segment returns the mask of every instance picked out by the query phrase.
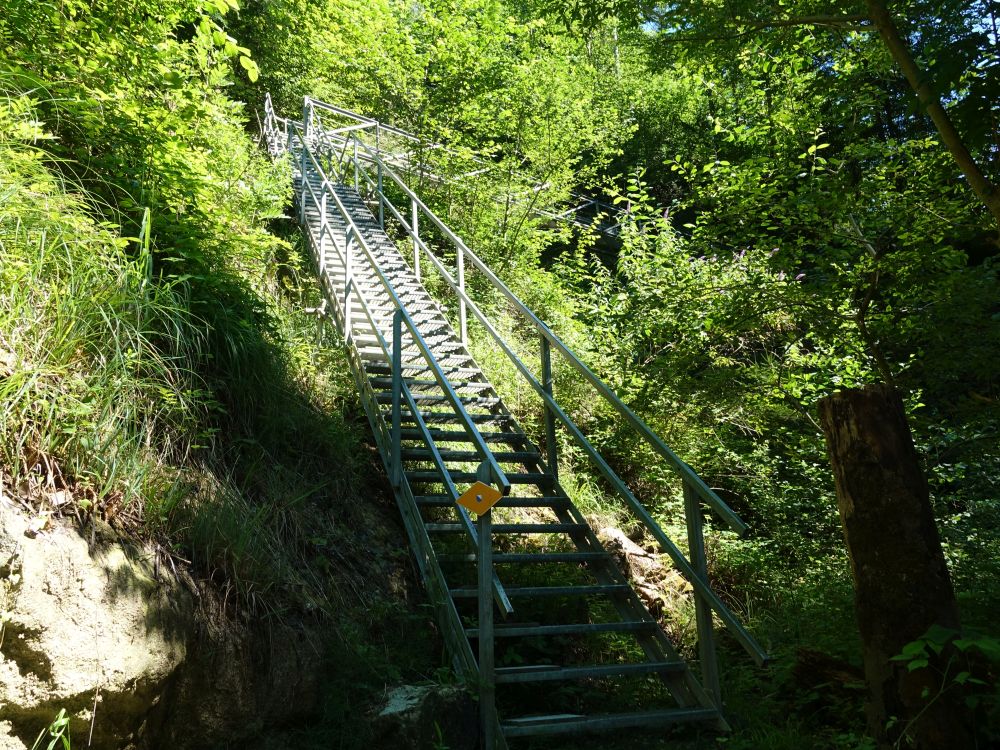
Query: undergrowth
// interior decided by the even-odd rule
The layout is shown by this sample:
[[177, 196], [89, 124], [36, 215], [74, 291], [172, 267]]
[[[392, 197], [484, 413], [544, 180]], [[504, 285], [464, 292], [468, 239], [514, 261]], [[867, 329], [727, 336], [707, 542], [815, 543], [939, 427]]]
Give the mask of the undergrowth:
[[[228, 146], [245, 164], [242, 198], [228, 189], [216, 221], [189, 231], [184, 216], [145, 206], [132, 224], [100, 194], [73, 179], [74, 165], [58, 155], [59, 139], [43, 122], [45, 103], [37, 91], [0, 100], [0, 404], [0, 454], [7, 491], [44, 512], [72, 515], [85, 524], [92, 513], [134, 536], [156, 540], [167, 553], [234, 591], [233, 604], [250, 612], [331, 609], [340, 596], [329, 573], [344, 566], [336, 557], [363, 486], [361, 475], [365, 460], [358, 437], [354, 390], [336, 341], [317, 341], [316, 319], [301, 310], [315, 305], [317, 292], [289, 227], [283, 239], [267, 231], [266, 221], [281, 216], [287, 196], [283, 166], [270, 166], [236, 124], [226, 134], [240, 143]], [[202, 249], [215, 246], [216, 256], [182, 257], [175, 244], [199, 232]]]

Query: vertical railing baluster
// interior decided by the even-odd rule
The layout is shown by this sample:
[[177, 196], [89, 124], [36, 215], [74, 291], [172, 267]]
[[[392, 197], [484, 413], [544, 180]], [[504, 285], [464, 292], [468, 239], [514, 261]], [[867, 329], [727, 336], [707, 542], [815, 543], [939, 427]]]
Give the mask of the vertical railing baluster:
[[460, 243], [457, 247], [457, 279], [460, 292], [459, 299], [459, 320], [460, 338], [462, 345], [468, 347], [467, 320], [467, 314], [466, 303], [464, 298], [465, 288], [465, 260], [463, 248]]
[[414, 272], [418, 281], [421, 280], [420, 258], [419, 245], [419, 213], [416, 198], [411, 198], [411, 224], [413, 235]]
[[477, 524], [478, 542], [478, 644], [480, 692], [479, 706], [484, 750], [495, 750], [496, 707], [495, 702], [494, 637], [492, 582], [493, 566], [491, 509], [478, 516]]
[[344, 312], [344, 331], [345, 341], [350, 342], [352, 337], [352, 291], [351, 286], [353, 282], [353, 257], [354, 227], [352, 226], [347, 229], [345, 244], [345, 289]]
[[[556, 438], [556, 417], [546, 402], [543, 406], [544, 413], [546, 448], [546, 457], [549, 470], [553, 478], [553, 486], [558, 483], [558, 454]], [[541, 378], [541, 384], [544, 391], [550, 396], [554, 396], [554, 382], [551, 358], [551, 348], [549, 340], [544, 334], [540, 334]]]
[[393, 319], [392, 376], [392, 425], [391, 429], [392, 453], [391, 481], [394, 487], [399, 487], [402, 483], [401, 438], [402, 355], [402, 329], [403, 313], [401, 309], [396, 309]]
[[322, 186], [320, 209], [320, 230], [319, 253], [319, 269], [321, 274], [325, 273], [326, 253], [326, 243], [328, 227], [327, 224], [327, 192], [328, 184], [324, 179]]
[[380, 155], [376, 151], [377, 167], [377, 187], [378, 209], [378, 219], [380, 228], [385, 230], [384, 204], [383, 181], [383, 165]]
[[[711, 607], [697, 591], [694, 592], [698, 641], [698, 648], [704, 688], [721, 712], [722, 706], [717, 656], [715, 646], [713, 618]], [[701, 578], [705, 585], [709, 586], [704, 540], [704, 532], [698, 493], [685, 481], [683, 489], [690, 560], [696, 574]]]
[[308, 156], [306, 143], [304, 135], [301, 144], [300, 182], [301, 186], [300, 211], [300, 224], [304, 225], [306, 218], [306, 210], [307, 182], [306, 169]]
[[355, 192], [360, 192], [359, 179], [360, 179], [358, 157], [358, 145], [357, 136], [353, 136], [353, 150], [354, 186]]
[[380, 228], [384, 230], [385, 226], [384, 217], [383, 171], [383, 165], [380, 148], [381, 136], [381, 130], [380, 123], [375, 122], [375, 155], [377, 170], [378, 216]]

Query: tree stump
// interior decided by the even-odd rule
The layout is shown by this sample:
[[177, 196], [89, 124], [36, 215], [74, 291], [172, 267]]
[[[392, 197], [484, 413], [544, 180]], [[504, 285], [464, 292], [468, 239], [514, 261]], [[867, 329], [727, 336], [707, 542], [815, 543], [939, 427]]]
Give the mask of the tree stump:
[[939, 688], [948, 681], [945, 653], [940, 662], [910, 672], [905, 663], [890, 661], [906, 644], [920, 638], [934, 624], [957, 630], [959, 621], [956, 603], [930, 504], [927, 482], [912, 440], [901, 399], [894, 389], [882, 384], [838, 392], [819, 401], [819, 412], [835, 480], [837, 499], [855, 586], [855, 609], [863, 647], [864, 671], [869, 690], [868, 721], [871, 732], [882, 744], [893, 743], [905, 735], [903, 744], [927, 750], [964, 748], [971, 742], [963, 708]]

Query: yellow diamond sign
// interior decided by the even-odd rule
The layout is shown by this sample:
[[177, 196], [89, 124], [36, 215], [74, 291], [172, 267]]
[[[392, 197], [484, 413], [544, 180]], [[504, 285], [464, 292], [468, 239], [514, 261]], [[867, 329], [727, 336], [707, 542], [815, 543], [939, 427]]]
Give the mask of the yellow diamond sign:
[[502, 493], [498, 490], [487, 484], [478, 481], [458, 498], [457, 502], [466, 509], [477, 514], [483, 514], [495, 505], [502, 498]]

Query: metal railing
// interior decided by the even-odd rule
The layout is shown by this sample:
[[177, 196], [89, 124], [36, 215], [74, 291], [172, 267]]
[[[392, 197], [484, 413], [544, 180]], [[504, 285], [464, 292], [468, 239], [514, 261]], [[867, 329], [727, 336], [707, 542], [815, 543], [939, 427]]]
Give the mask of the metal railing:
[[[464, 344], [468, 340], [467, 317], [470, 312], [542, 401], [545, 425], [545, 443], [550, 471], [557, 472], [558, 456], [556, 429], [560, 424], [655, 540], [692, 587], [695, 594], [700, 659], [705, 687], [719, 703], [720, 692], [713, 632], [713, 613], [759, 666], [768, 662], [768, 655], [710, 586], [704, 547], [704, 532], [700, 506], [703, 502], [731, 529], [742, 536], [748, 531], [745, 523], [692, 468], [675, 454], [658, 435], [541, 320], [531, 311], [476, 253], [427, 206], [385, 160], [379, 150], [358, 137], [358, 129], [342, 136], [350, 145], [341, 145], [341, 153], [346, 155], [338, 166], [341, 179], [369, 192], [376, 203], [380, 223], [383, 227], [388, 212], [412, 243], [414, 272], [420, 275], [421, 255], [431, 264], [459, 301], [459, 333]], [[553, 349], [621, 416], [626, 424], [651, 448], [682, 481], [690, 559], [681, 551], [554, 397]], [[478, 270], [489, 283], [538, 334], [541, 378], [537, 378], [504, 338], [467, 289], [466, 278], [467, 264]], [[455, 267], [452, 273], [421, 235], [420, 225], [429, 221], [455, 250]], [[322, 131], [322, 110], [333, 109], [307, 98], [304, 117]], [[410, 204], [407, 211], [396, 206], [386, 191], [387, 184], [393, 186]], [[381, 128], [373, 120], [368, 129]]]
[[[414, 136], [345, 110], [306, 98], [301, 122], [278, 117], [268, 96], [265, 105], [264, 135], [271, 153], [295, 152], [301, 181], [297, 196], [300, 221], [308, 230], [309, 243], [345, 340], [352, 342], [354, 313], [358, 310], [370, 326], [391, 373], [391, 416], [387, 427], [378, 408], [377, 395], [365, 374], [359, 349], [349, 346], [355, 378], [400, 502], [410, 542], [434, 603], [441, 611], [444, 636], [460, 671], [480, 685], [484, 737], [495, 734], [492, 599], [506, 616], [514, 609], [493, 568], [490, 513], [480, 515], [475, 525], [466, 510], [455, 503], [463, 529], [476, 552], [479, 575], [479, 661], [475, 659], [402, 467], [402, 409], [406, 406], [449, 498], [457, 502], [459, 492], [403, 372], [425, 362], [480, 459], [480, 478], [497, 486], [504, 495], [511, 491], [509, 481], [380, 264], [364, 234], [333, 184], [352, 185], [374, 202], [379, 225], [385, 230], [387, 215], [411, 242], [413, 274], [420, 280], [422, 260], [428, 262], [458, 300], [458, 334], [464, 346], [468, 344], [468, 315], [472, 315], [540, 399], [544, 421], [544, 442], [548, 469], [558, 483], [558, 427], [564, 429], [691, 585], [694, 592], [702, 684], [711, 701], [721, 710], [721, 694], [714, 633], [714, 616], [759, 665], [769, 657], [709, 585], [701, 505], [712, 509], [731, 530], [743, 535], [748, 529], [736, 513], [627, 406], [412, 190], [394, 168], [399, 155], [381, 149], [385, 136], [411, 138]], [[559, 403], [554, 394], [553, 349], [681, 479], [686, 519], [688, 556], [683, 553]], [[479, 272], [538, 335], [540, 376], [536, 376], [505, 339], [470, 291], [465, 279], [468, 268]], [[367, 298], [374, 291], [390, 302], [392, 315], [391, 342], [383, 332]], [[453, 268], [430, 244], [428, 228], [455, 251]], [[326, 127], [324, 113], [355, 120], [346, 126]], [[325, 271], [329, 251], [335, 254], [342, 281]]]
[[[429, 142], [410, 132], [381, 122], [344, 108], [309, 98], [314, 116], [317, 111], [326, 112], [340, 119], [355, 122], [352, 126], [334, 128], [330, 132], [353, 130], [366, 130], [373, 133], [375, 149], [380, 152], [383, 162], [411, 173], [419, 173], [422, 178], [439, 183], [458, 183], [495, 171], [499, 165], [482, 156], [474, 154], [461, 154], [440, 143]], [[568, 191], [570, 205], [551, 210], [535, 206], [530, 207], [529, 212], [556, 222], [566, 222], [578, 227], [596, 229], [599, 233], [613, 238], [618, 236], [621, 222], [627, 211], [593, 196], [575, 191]], [[477, 167], [462, 174], [447, 176], [431, 172], [425, 158], [414, 159], [414, 154], [427, 155], [435, 152], [448, 154], [473, 163]], [[534, 183], [528, 175], [518, 174], [518, 182], [527, 185], [527, 199], [521, 199], [515, 193], [510, 196], [512, 203], [517, 205], [530, 204], [533, 195], [549, 187], [548, 183]], [[386, 142], [387, 135], [413, 145], [410, 149], [391, 148]], [[605, 223], [597, 223], [596, 218], [606, 217]]]
[[[446, 492], [454, 502], [460, 494], [432, 440], [428, 426], [421, 415], [414, 396], [401, 373], [414, 362], [403, 363], [404, 333], [428, 367], [474, 447], [483, 467], [485, 480], [493, 483], [504, 495], [509, 494], [511, 485], [493, 454], [395, 290], [375, 259], [371, 247], [333, 187], [322, 164], [308, 144], [309, 137], [303, 123], [275, 117], [268, 98], [266, 103], [267, 121], [264, 132], [270, 137], [284, 137], [286, 150], [291, 151], [295, 141], [307, 145], [301, 149], [299, 169], [301, 182], [298, 198], [301, 223], [305, 223], [306, 212], [313, 207], [319, 214], [318, 236], [309, 235], [320, 274], [325, 278], [327, 250], [335, 252], [345, 272], [343, 290], [332, 290], [336, 297], [343, 296], [343, 308], [334, 311], [346, 340], [351, 341], [353, 307], [357, 304], [375, 333], [377, 342], [391, 368], [392, 413], [391, 428], [386, 449], [391, 481], [398, 490], [402, 484], [401, 411], [405, 402], [441, 476]], [[385, 340], [361, 290], [355, 271], [361, 256], [365, 259], [393, 308], [393, 332], [391, 344]], [[514, 611], [498, 576], [491, 573], [493, 597], [506, 615]], [[456, 505], [462, 524], [474, 548], [480, 545], [477, 529], [466, 510]], [[342, 247], [329, 221], [329, 209], [335, 211], [346, 228]], [[310, 167], [321, 183], [318, 191], [307, 177]]]

